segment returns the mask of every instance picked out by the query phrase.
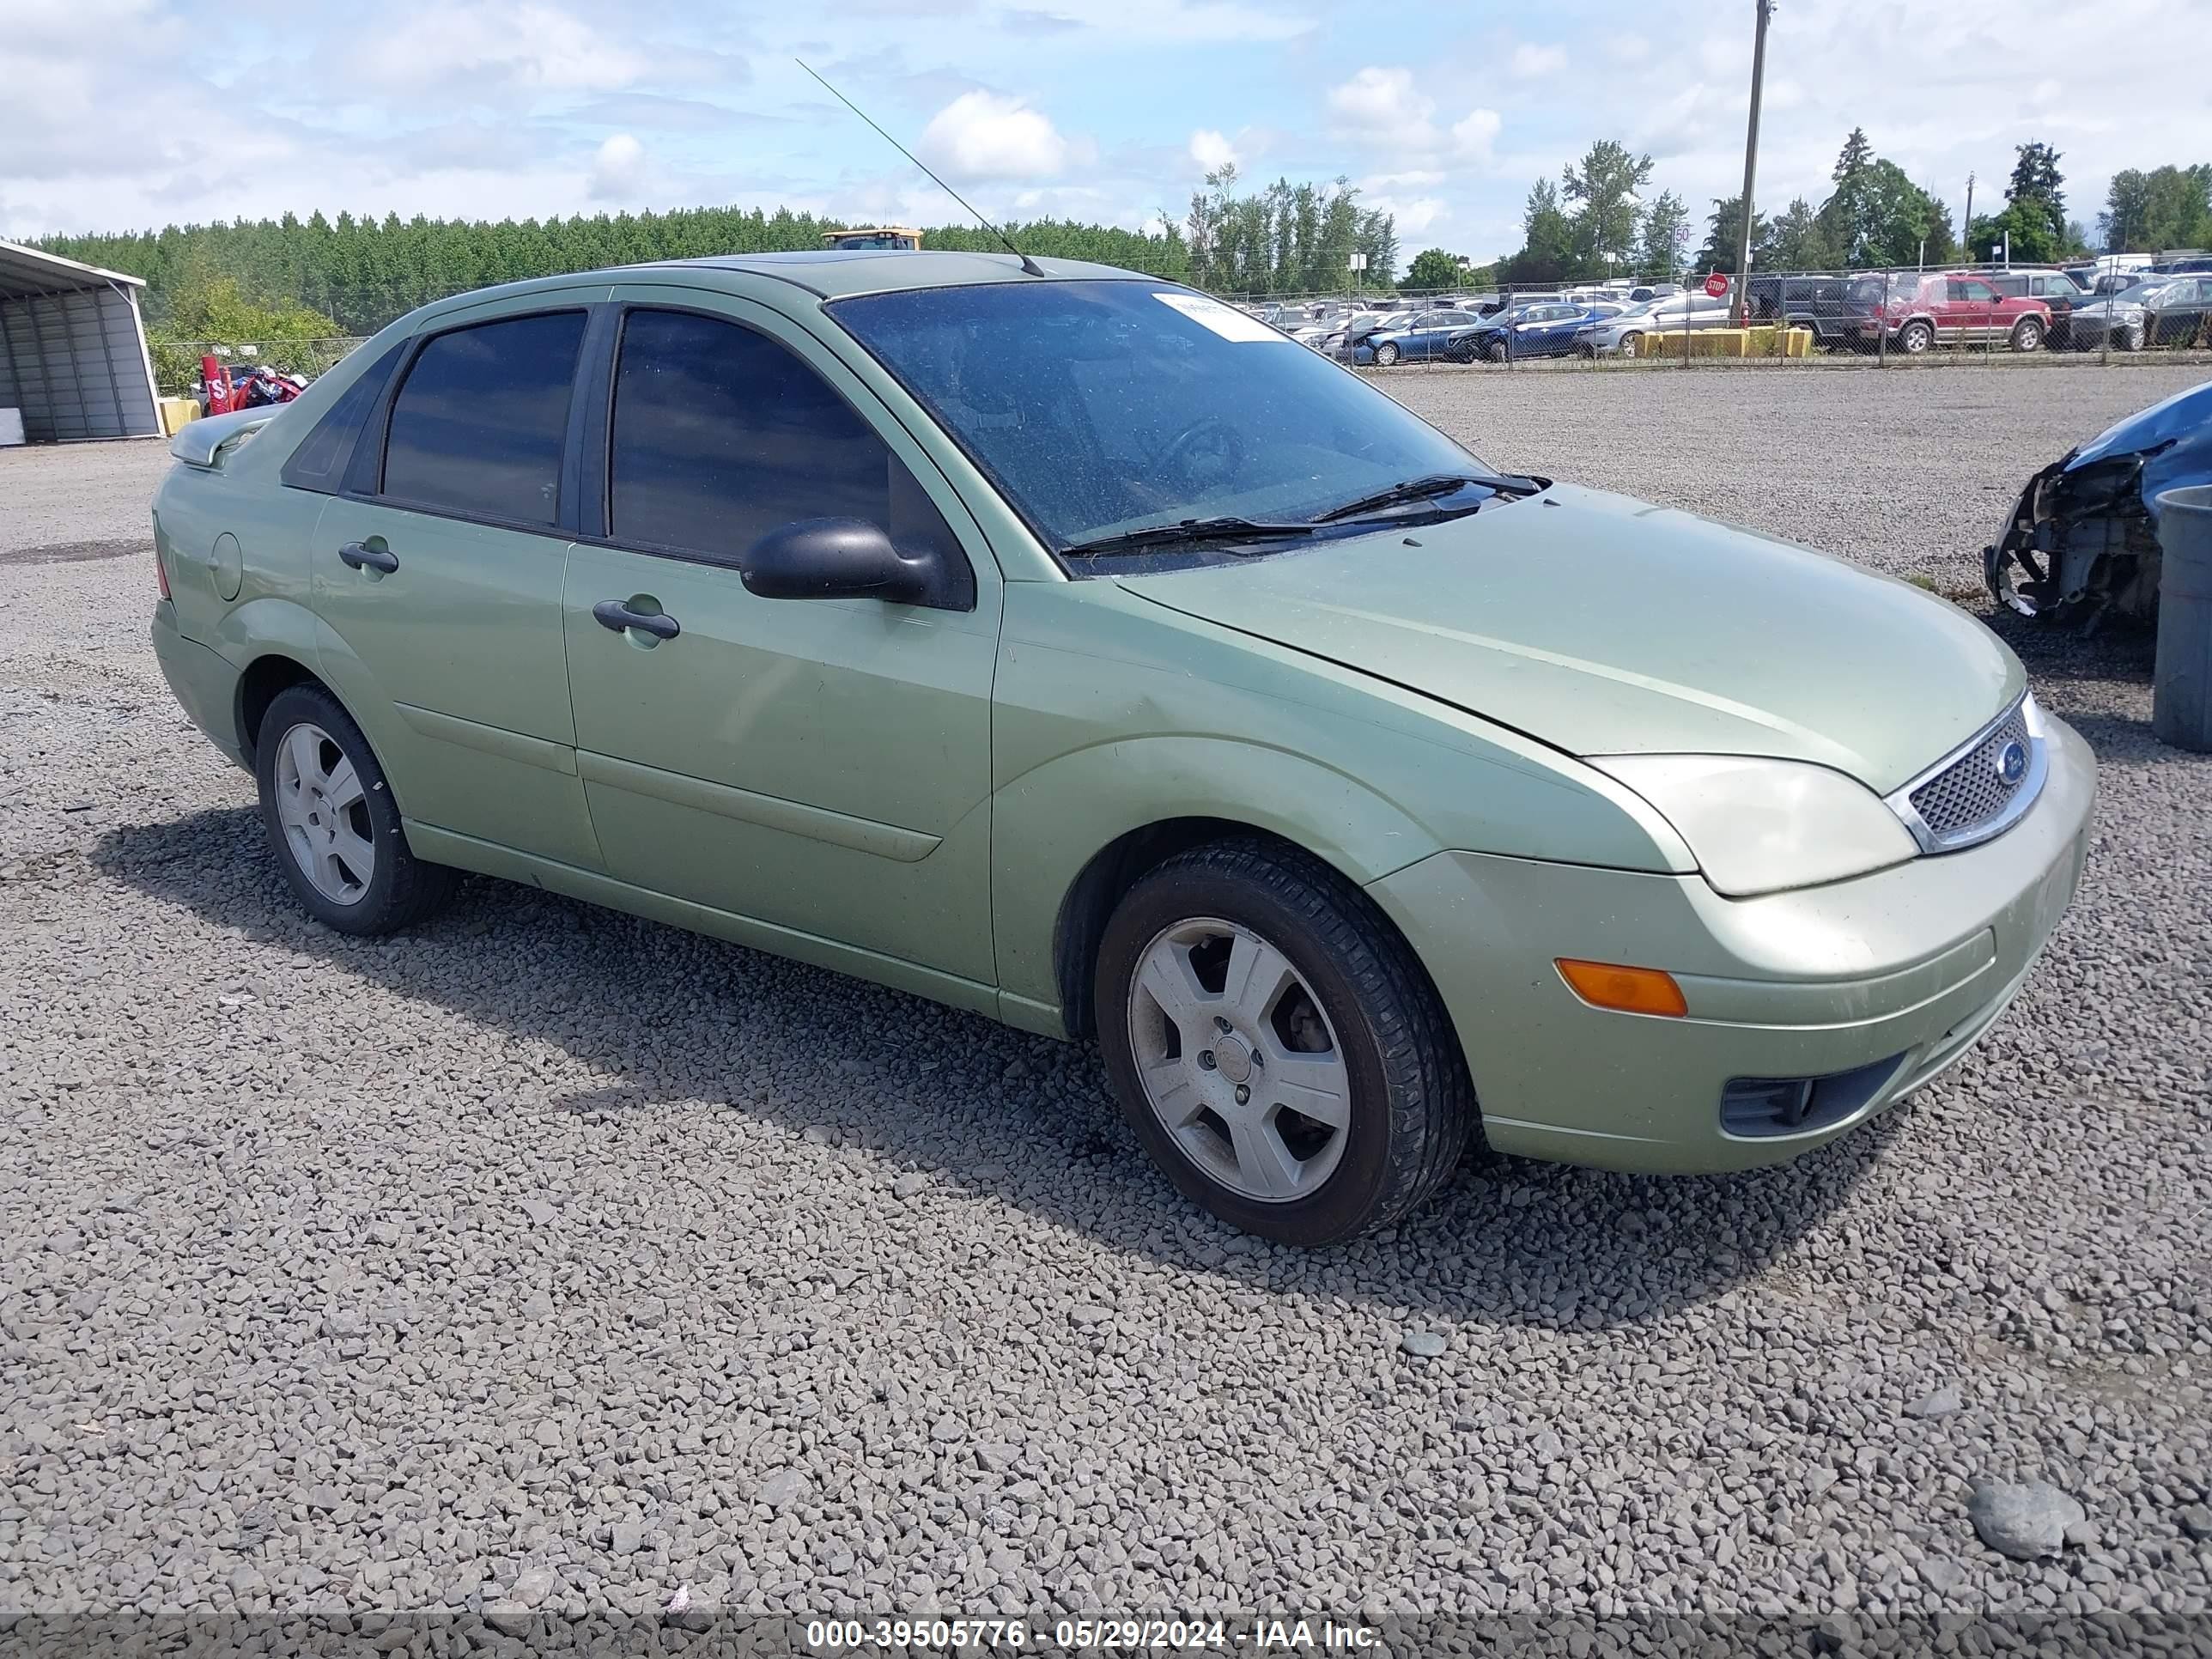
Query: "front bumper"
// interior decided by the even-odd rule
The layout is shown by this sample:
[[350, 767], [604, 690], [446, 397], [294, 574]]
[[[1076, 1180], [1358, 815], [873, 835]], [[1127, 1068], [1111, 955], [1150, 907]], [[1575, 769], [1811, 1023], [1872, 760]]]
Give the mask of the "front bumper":
[[[1856, 879], [1746, 900], [1723, 899], [1701, 879], [1461, 853], [1436, 854], [1367, 889], [1406, 933], [1430, 970], [1468, 1059], [1488, 1142], [1503, 1152], [1651, 1174], [1718, 1172], [1784, 1161], [1850, 1131], [1954, 1062], [2010, 1003], [2070, 902], [2087, 854], [2096, 771], [2088, 747], [2063, 723], [2047, 716], [2050, 772], [2038, 804], [2008, 833], [1964, 852], [1925, 857]], [[1732, 1079], [1830, 1077], [1894, 1060], [1881, 1086], [1846, 1115], [1796, 1133], [1743, 1136], [1722, 1127], [1721, 1098]], [[1575, 997], [1553, 964], [1559, 957], [1666, 969], [1681, 985], [1689, 1012], [1674, 1018], [1597, 1010]]]

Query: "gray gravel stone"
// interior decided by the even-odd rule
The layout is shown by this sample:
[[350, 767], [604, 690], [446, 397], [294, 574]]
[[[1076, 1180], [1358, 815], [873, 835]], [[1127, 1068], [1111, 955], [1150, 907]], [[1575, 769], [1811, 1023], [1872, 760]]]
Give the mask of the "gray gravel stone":
[[1917, 1419], [1936, 1419], [1954, 1414], [1963, 1409], [1963, 1400], [1960, 1390], [1956, 1385], [1948, 1385], [1919, 1398], [1904, 1408], [1905, 1415]]
[[2001, 1553], [2022, 1560], [2059, 1553], [2066, 1545], [2069, 1528], [2081, 1524], [2086, 1518], [2082, 1505], [2069, 1495], [2044, 1482], [2018, 1483], [1984, 1481], [1975, 1486], [1969, 1501], [1969, 1516], [1982, 1541]]
[[[2012, 1011], [1955, 1069], [1824, 1153], [1745, 1176], [1657, 1181], [1483, 1158], [1389, 1235], [1307, 1255], [1230, 1235], [1188, 1206], [1142, 1158], [1100, 1083], [1097, 1054], [715, 942], [485, 880], [418, 932], [370, 945], [303, 924], [263, 850], [250, 781], [185, 727], [147, 646], [146, 496], [168, 459], [151, 442], [0, 452], [0, 1607], [214, 1613], [313, 1601], [353, 1611], [524, 1606], [541, 1570], [540, 1614], [656, 1613], [682, 1582], [699, 1610], [919, 1611], [1419, 1607], [1471, 1620], [1535, 1613], [1849, 1615], [1867, 1651], [1908, 1612], [2200, 1608], [2212, 1600], [2208, 1503], [2212, 1106], [2200, 988], [2212, 965], [2212, 763], [2150, 741], [2147, 641], [2112, 624], [2087, 642], [1994, 618], [2047, 705], [2084, 732], [2104, 769], [2084, 891]], [[1627, 490], [1967, 591], [1989, 526], [2029, 471], [2204, 371], [2059, 365], [1905, 372], [1417, 372], [1388, 382], [1494, 462]], [[1980, 1469], [2039, 1471], [2096, 1506], [2094, 1546], [2017, 1564], [1962, 1543], [1958, 1497]], [[1942, 1377], [1966, 1378], [1971, 1412], [1916, 1422], [1905, 1412]], [[30, 550], [112, 537], [129, 556], [46, 564]], [[1414, 1329], [1449, 1334], [1446, 1353], [1408, 1364], [1397, 1343]]]
[[1417, 1330], [1406, 1333], [1401, 1337], [1399, 1346], [1407, 1355], [1425, 1358], [1435, 1358], [1442, 1356], [1449, 1350], [1449, 1343], [1445, 1336], [1431, 1331]]

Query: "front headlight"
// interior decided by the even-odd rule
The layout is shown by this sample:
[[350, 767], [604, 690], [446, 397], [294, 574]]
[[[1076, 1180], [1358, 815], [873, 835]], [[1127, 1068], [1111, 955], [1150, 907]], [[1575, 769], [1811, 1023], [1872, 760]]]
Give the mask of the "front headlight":
[[1816, 764], [1768, 758], [1721, 756], [1656, 755], [1601, 757], [1588, 762], [1634, 790], [1669, 821], [1688, 846], [1711, 887], [1725, 896], [1741, 897], [1830, 882], [1885, 868], [1915, 857], [1919, 848], [1898, 817], [1871, 791], [1839, 772]]

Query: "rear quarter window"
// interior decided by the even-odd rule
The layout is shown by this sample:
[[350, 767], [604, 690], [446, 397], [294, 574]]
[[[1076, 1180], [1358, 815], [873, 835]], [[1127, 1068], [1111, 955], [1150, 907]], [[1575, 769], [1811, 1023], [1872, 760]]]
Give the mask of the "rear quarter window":
[[453, 330], [432, 337], [416, 357], [393, 401], [385, 449], [381, 494], [397, 505], [423, 507], [462, 516], [530, 526], [549, 526], [556, 522], [562, 456], [577, 360], [586, 325], [586, 313], [574, 310], [498, 320]]

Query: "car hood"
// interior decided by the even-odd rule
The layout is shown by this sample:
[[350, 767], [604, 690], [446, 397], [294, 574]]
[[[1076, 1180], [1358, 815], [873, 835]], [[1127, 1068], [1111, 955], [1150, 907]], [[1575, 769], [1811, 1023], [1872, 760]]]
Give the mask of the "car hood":
[[1558, 484], [1538, 497], [1495, 504], [1454, 520], [1401, 528], [1235, 565], [1119, 579], [1124, 588], [1162, 605], [1389, 680], [1577, 755], [1676, 752], [1769, 756], [1829, 765], [1887, 794], [1986, 724], [2024, 690], [2024, 673], [2010, 652], [1976, 620], [1930, 594], [1807, 550], [1626, 497]]

